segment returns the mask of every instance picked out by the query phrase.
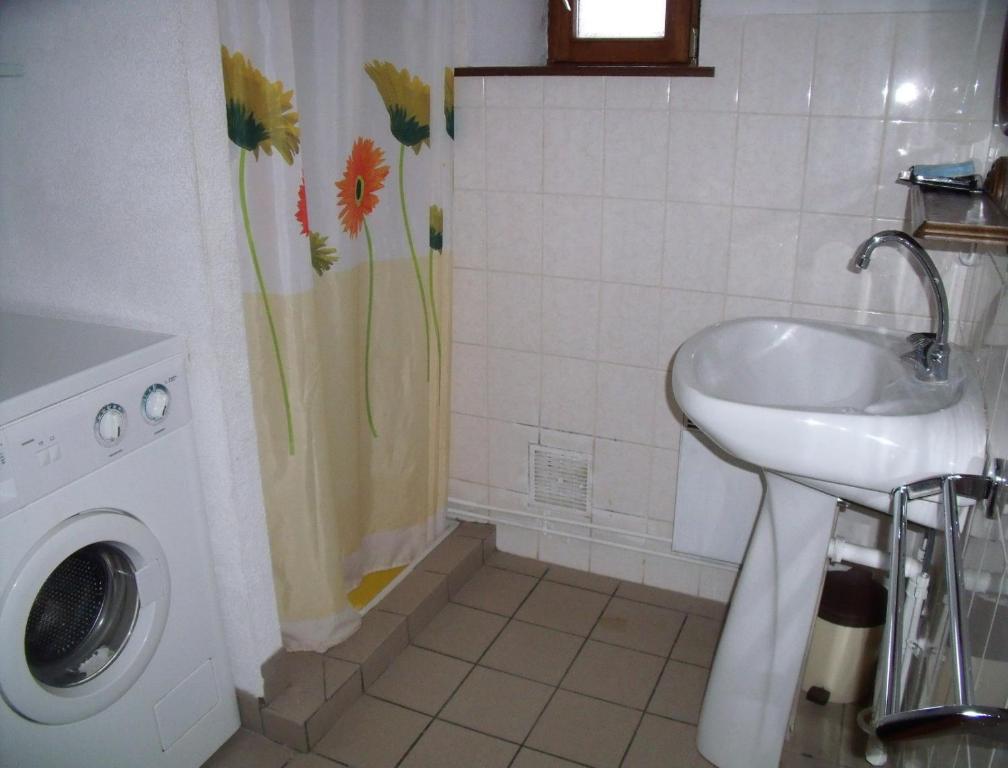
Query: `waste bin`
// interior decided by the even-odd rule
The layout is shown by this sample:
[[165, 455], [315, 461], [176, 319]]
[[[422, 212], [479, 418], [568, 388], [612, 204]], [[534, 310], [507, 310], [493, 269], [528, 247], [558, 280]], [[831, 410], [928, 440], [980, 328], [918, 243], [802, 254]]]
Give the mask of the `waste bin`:
[[803, 679], [802, 689], [819, 688], [829, 693], [828, 700], [832, 703], [847, 703], [867, 701], [871, 698], [874, 675], [886, 612], [886, 588], [873, 579], [868, 568], [855, 566], [845, 570], [829, 571], [826, 576]]

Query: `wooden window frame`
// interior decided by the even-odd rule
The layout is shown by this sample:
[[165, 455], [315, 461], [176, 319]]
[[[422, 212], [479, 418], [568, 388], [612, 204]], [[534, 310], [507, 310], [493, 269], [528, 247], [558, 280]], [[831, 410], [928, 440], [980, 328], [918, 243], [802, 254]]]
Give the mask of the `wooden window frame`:
[[564, 0], [549, 0], [548, 47], [548, 65], [568, 64], [601, 66], [609, 65], [660, 66], [677, 65], [696, 66], [700, 0], [666, 0], [665, 35], [661, 38], [578, 38], [574, 32], [578, 0], [569, 0], [570, 10]]

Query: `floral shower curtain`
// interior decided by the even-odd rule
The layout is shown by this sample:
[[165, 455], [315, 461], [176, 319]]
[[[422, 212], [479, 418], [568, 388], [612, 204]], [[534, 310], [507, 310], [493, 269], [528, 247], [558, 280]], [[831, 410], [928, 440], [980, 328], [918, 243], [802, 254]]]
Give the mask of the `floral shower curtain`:
[[451, 69], [451, 4], [445, 0], [219, 0], [225, 100], [232, 154], [246, 324], [259, 450], [278, 605], [286, 648], [321, 651], [351, 634], [360, 622], [346, 595], [368, 573], [411, 562], [442, 529], [446, 486], [451, 262], [445, 247], [443, 211], [450, 200], [453, 109]]

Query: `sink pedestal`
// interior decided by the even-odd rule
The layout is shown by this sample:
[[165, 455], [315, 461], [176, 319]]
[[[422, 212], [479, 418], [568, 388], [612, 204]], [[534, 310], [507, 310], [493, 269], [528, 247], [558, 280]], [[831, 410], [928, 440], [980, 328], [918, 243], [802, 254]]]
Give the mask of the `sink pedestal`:
[[734, 593], [710, 675], [699, 723], [698, 740], [699, 752], [720, 768], [778, 768], [806, 648], [817, 610], [827, 557], [827, 551], [835, 520], [837, 499], [776, 474], [764, 472], [766, 491]]

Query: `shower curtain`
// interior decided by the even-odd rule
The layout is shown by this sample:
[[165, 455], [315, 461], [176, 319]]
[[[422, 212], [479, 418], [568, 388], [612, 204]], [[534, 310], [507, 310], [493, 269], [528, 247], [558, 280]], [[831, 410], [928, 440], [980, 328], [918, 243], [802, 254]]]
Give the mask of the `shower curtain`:
[[236, 234], [242, 259], [245, 321], [263, 487], [281, 627], [287, 649], [321, 651], [349, 636], [361, 621], [346, 596], [369, 572], [409, 564], [443, 529], [446, 494], [451, 271], [444, 235], [451, 185], [453, 93], [450, 65], [452, 20], [449, 0], [219, 0], [222, 68], [235, 189]]

